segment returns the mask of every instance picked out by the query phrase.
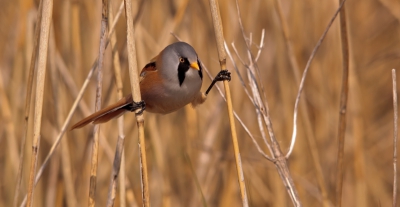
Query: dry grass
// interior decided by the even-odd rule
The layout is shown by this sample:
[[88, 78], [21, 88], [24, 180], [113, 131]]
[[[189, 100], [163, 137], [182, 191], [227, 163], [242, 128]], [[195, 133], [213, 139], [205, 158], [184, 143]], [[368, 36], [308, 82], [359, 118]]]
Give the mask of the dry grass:
[[[349, 94], [347, 104], [346, 127], [343, 163], [344, 168], [342, 206], [390, 206], [393, 202], [393, 113], [391, 68], [400, 69], [400, 4], [394, 0], [366, 0], [361, 3], [356, 1], [346, 1], [347, 30], [349, 45]], [[216, 89], [212, 89], [206, 103], [193, 110], [190, 106], [166, 116], [145, 113], [145, 130], [150, 199], [152, 206], [242, 206], [237, 178], [226, 106]], [[255, 0], [251, 1], [239, 1], [243, 25], [248, 37], [258, 44], [265, 28], [264, 45], [257, 63], [260, 70], [258, 78], [263, 84], [275, 135], [283, 152], [287, 152], [291, 141], [293, 109], [299, 85], [299, 78], [315, 45], [338, 6], [338, 0], [326, 1], [267, 1]], [[323, 202], [332, 205], [336, 202], [336, 176], [340, 99], [342, 80], [342, 52], [339, 19], [336, 19], [312, 62], [300, 101], [296, 145], [288, 160], [290, 172], [303, 206], [322, 206]], [[37, 83], [33, 84], [26, 138], [25, 155], [20, 162], [20, 146], [25, 135], [25, 99], [27, 91], [30, 61], [34, 45], [35, 23], [38, 1], [14, 1], [0, 0], [2, 7], [0, 15], [0, 123], [0, 206], [12, 206], [17, 185], [18, 165], [22, 162], [22, 178], [17, 207], [28, 191], [32, 151], [34, 113]], [[64, 122], [99, 52], [102, 1], [55, 1], [52, 17], [44, 94], [37, 169], [41, 166], [60, 131], [65, 129]], [[210, 10], [208, 1], [171, 0], [167, 1], [132, 1], [138, 66], [142, 67], [164, 47], [175, 40], [170, 31], [192, 45], [213, 76], [220, 70]], [[90, 165], [93, 125], [66, 133], [35, 188], [32, 206], [84, 206], [88, 204]], [[236, 122], [249, 206], [293, 206], [274, 165], [260, 154], [249, 136], [240, 124]], [[142, 206], [142, 199], [135, 114], [131, 113], [124, 116], [125, 176], [126, 199], [122, 203], [118, 187], [114, 207], [124, 203], [128, 206]], [[97, 206], [106, 206], [115, 149], [119, 132], [116, 119], [101, 126], [98, 160], [97, 183], [95, 198]], [[230, 85], [234, 109], [258, 143], [263, 143], [263, 134], [259, 127], [253, 104], [248, 98], [237, 76], [234, 72]], [[233, 41], [240, 56], [247, 57], [246, 44], [243, 40], [234, 1], [219, 0], [219, 4], [226, 42], [231, 51]], [[123, 94], [130, 93], [125, 13], [116, 24], [116, 43], [110, 44], [118, 51], [121, 69]], [[112, 51], [109, 46], [104, 52], [102, 106], [108, 105], [118, 99]], [[95, 109], [96, 79], [92, 77], [88, 87], [70, 122], [76, 122]], [[233, 57], [243, 75], [246, 71], [234, 53]], [[113, 0], [110, 4], [115, 14], [121, 2]], [[205, 75], [203, 91], [211, 81]], [[233, 63], [228, 59], [227, 68], [233, 72]], [[252, 52], [257, 55], [258, 48], [253, 44]], [[320, 189], [325, 185], [326, 197]], [[261, 145], [263, 151], [268, 152], [267, 146]]]

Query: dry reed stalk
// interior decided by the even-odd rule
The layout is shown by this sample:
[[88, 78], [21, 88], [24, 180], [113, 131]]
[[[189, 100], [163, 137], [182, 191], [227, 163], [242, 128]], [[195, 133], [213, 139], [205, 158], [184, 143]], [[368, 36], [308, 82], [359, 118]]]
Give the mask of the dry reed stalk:
[[[55, 55], [57, 67], [58, 71], [63, 78], [64, 83], [68, 86], [69, 90], [68, 90], [71, 94], [72, 97], [77, 97], [79, 94], [79, 92], [72, 76], [60, 54], [59, 51], [55, 51], [56, 55]], [[113, 152], [107, 140], [103, 138], [105, 137], [105, 136], [101, 130], [100, 133], [100, 145], [108, 156], [112, 157], [113, 153]], [[85, 101], [84, 100], [79, 102], [79, 107], [85, 116], [89, 116], [92, 113]]]
[[[264, 30], [262, 33], [261, 41], [256, 59], [252, 60], [252, 54], [250, 53], [250, 49], [247, 50], [248, 54], [248, 58], [251, 62], [247, 65], [244, 60], [240, 57], [238, 50], [236, 48], [234, 43], [232, 43], [232, 46], [237, 56], [241, 62], [247, 69], [251, 69], [253, 71], [249, 74], [249, 70], [247, 74], [250, 85], [249, 83], [253, 96], [253, 98], [251, 95], [248, 91], [245, 85], [242, 77], [236, 64], [237, 63], [233, 63], [235, 70], [240, 78], [242, 83], [242, 86], [250, 100], [255, 107], [256, 111], [258, 126], [263, 140], [272, 155], [272, 148], [270, 144], [268, 143], [265, 132], [264, 127], [262, 120], [263, 120], [262, 110], [259, 106], [263, 105], [262, 104], [262, 100], [255, 96], [254, 94], [257, 90], [258, 86], [255, 83], [252, 77], [255, 71], [254, 72], [255, 63], [256, 63], [262, 48], [264, 34]], [[270, 161], [274, 161], [273, 159], [268, 156], [261, 150], [263, 155]], [[253, 143], [257, 145], [255, 147], [260, 148], [257, 141], [253, 140]], [[230, 53], [229, 51], [228, 54], [232, 62], [234, 62], [233, 58]], [[250, 37], [250, 41], [246, 44], [248, 45], [252, 45], [252, 41]], [[239, 22], [241, 22], [241, 18], [239, 15]], [[229, 50], [226, 45], [227, 52]]]
[[[344, 148], [346, 128], [347, 98], [348, 100], [348, 87], [349, 81], [348, 83], [349, 69], [349, 47], [347, 33], [345, 6], [343, 6], [340, 15], [340, 33], [341, 39], [343, 67], [341, 96], [340, 97], [339, 122], [338, 133], [338, 149], [337, 164], [336, 187], [336, 206], [341, 207], [342, 205], [342, 188], [343, 184], [344, 164], [343, 165], [344, 157]], [[346, 0], [339, 0], [339, 3], [344, 3]]]
[[[57, 137], [56, 140], [51, 147], [49, 152], [43, 162], [36, 175], [35, 182], [35, 186], [43, 174], [44, 169], [47, 165], [50, 159], [53, 155], [55, 152], [55, 150], [64, 134], [67, 129], [67, 125], [68, 125], [74, 113], [78, 106], [79, 102], [82, 98], [83, 94], [85, 90], [89, 84], [91, 78], [97, 66], [97, 59], [94, 64], [93, 62], [92, 68], [89, 73], [82, 87], [82, 88], [74, 102], [62, 127], [60, 132]], [[26, 199], [26, 195], [20, 206], [24, 206], [27, 200]]]
[[[305, 99], [301, 99], [303, 104], [300, 107], [303, 117], [304, 125], [306, 136], [310, 149], [311, 154], [316, 171], [316, 176], [322, 196], [322, 203], [324, 207], [328, 207], [330, 206], [329, 202], [328, 195], [322, 169], [318, 147], [315, 136], [313, 132], [312, 127], [310, 122], [309, 111], [305, 104]], [[287, 22], [284, 16], [282, 6], [282, 1], [276, 0], [274, 2], [278, 15], [279, 20], [281, 24], [282, 33], [285, 41], [285, 45], [288, 53], [289, 62], [294, 73], [296, 79], [296, 83], [299, 84], [300, 80], [300, 75], [299, 73], [300, 69], [298, 61], [296, 59], [292, 43], [290, 36], [289, 29]]]
[[[261, 148], [257, 141], [246, 126], [242, 121], [235, 111], [234, 112], [235, 118], [236, 118], [245, 130], [252, 140], [253, 143], [256, 147], [259, 153], [265, 158], [272, 162], [275, 161], [265, 153]], [[256, 106], [254, 100], [247, 89], [243, 79], [235, 62], [227, 45], [225, 43], [225, 48], [228, 55], [240, 80], [241, 80], [242, 87], [243, 87], [247, 96], [254, 106]], [[262, 126], [261, 128], [259, 124], [260, 133], [261, 132], [264, 143], [266, 144], [270, 152], [272, 152], [271, 146], [270, 145], [266, 140], [264, 132]], [[234, 44], [232, 42], [232, 45], [236, 53], [237, 55], [238, 53]], [[244, 60], [241, 60], [243, 64], [244, 64]], [[239, 59], [241, 59], [241, 58], [238, 54]], [[220, 93], [222, 95], [221, 90]], [[258, 112], [257, 110], [257, 114], [258, 116]]]
[[391, 206], [396, 207], [397, 205], [397, 146], [398, 126], [398, 113], [397, 94], [397, 87], [396, 74], [396, 70], [392, 68], [392, 74], [393, 94], [393, 98], [394, 118], [393, 122], [394, 126], [393, 135], [393, 168], [394, 172], [393, 185], [393, 205]]
[[[115, 154], [112, 172], [111, 177], [111, 182], [110, 182], [107, 206], [113, 206], [116, 195], [117, 180], [119, 172], [121, 173], [120, 177], [120, 206], [122, 207], [126, 206], [126, 197], [125, 184], [124, 186], [125, 180], [125, 170], [124, 165], [120, 162], [124, 162], [123, 155], [125, 137], [123, 128], [124, 126], [124, 117], [120, 116], [118, 119], [118, 137]], [[123, 94], [122, 89], [123, 89], [121, 77], [121, 70], [119, 58], [119, 54], [116, 45], [116, 31], [111, 36], [111, 43], [113, 63], [116, 83], [117, 87], [117, 94], [118, 100], [123, 98]], [[108, 19], [110, 25], [113, 20], [112, 8], [111, 1], [109, 3], [109, 17]], [[120, 167], [122, 167], [121, 172], [120, 170]]]
[[[227, 106], [229, 118], [231, 129], [232, 139], [234, 151], [236, 167], [241, 196], [242, 201], [242, 205], [246, 207], [248, 206], [248, 201], [243, 171], [238, 142], [237, 137], [236, 128], [234, 120], [233, 109], [230, 90], [228, 80], [223, 80], [225, 91], [227, 102]], [[226, 55], [224, 47], [224, 40], [222, 24], [217, 0], [209, 0], [214, 29], [217, 45], [219, 59], [221, 70], [226, 70]]]
[[[267, 126], [272, 144], [273, 154], [276, 160], [274, 163], [278, 170], [278, 172], [285, 185], [288, 192], [292, 199], [293, 204], [296, 206], [301, 206], [301, 204], [291, 178], [290, 175], [286, 160], [290, 155], [293, 149], [296, 138], [297, 133], [296, 124], [298, 104], [300, 99], [300, 96], [304, 86], [305, 77], [306, 77], [308, 69], [310, 68], [311, 62], [315, 55], [318, 49], [325, 37], [329, 29], [333, 22], [343, 5], [345, 0], [340, 4], [338, 9], [335, 13], [325, 30], [323, 34], [317, 43], [312, 52], [308, 61], [301, 80], [298, 94], [297, 94], [294, 113], [293, 132], [291, 145], [289, 150], [287, 154], [283, 157], [282, 156], [281, 151], [272, 131], [271, 121], [269, 119], [268, 105], [266, 105], [265, 110], [260, 110], [266, 112], [266, 114], [263, 113], [264, 117], [264, 121]], [[249, 58], [252, 62], [252, 56], [250, 53]], [[248, 51], [250, 51], [249, 45], [246, 41], [248, 47]], [[253, 80], [255, 73], [253, 71]], [[260, 97], [259, 93], [254, 93], [259, 96]], [[261, 101], [261, 97], [257, 98]], [[256, 92], [259, 90], [253, 90]], [[243, 35], [245, 33], [242, 31]], [[253, 63], [249, 65], [254, 65]], [[245, 41], [246, 39], [244, 35]]]
[[[268, 103], [266, 99], [263, 104], [259, 88], [259, 84], [257, 84], [255, 76], [256, 71], [255, 67], [257, 67], [252, 57], [249, 46], [247, 49], [248, 54], [249, 64], [245, 65], [248, 71], [248, 78], [252, 93], [256, 112], [258, 115], [258, 119], [260, 131], [262, 130], [263, 126], [263, 122], [267, 127], [270, 138], [271, 144], [269, 148], [274, 159], [273, 163], [274, 163], [278, 171], [278, 173], [285, 186], [292, 201], [294, 206], [302, 206], [301, 202], [296, 189], [288, 167], [287, 161], [284, 155], [281, 150], [278, 142], [273, 131], [272, 124], [269, 113]], [[251, 46], [251, 41], [247, 44]], [[247, 38], [244, 36], [245, 40]]]
[[[131, 0], [124, 0], [125, 4], [126, 19], [127, 29], [127, 48], [128, 52], [129, 74], [132, 94], [134, 103], [141, 101], [141, 97], [139, 85], [139, 70], [137, 65], [137, 61], [135, 44], [133, 23], [132, 10]], [[142, 109], [138, 109], [135, 111], [138, 128], [138, 133], [139, 139], [138, 138], [139, 151], [140, 165], [141, 179], [142, 193], [143, 207], [150, 207], [149, 185], [148, 180], [147, 163], [145, 142], [144, 131], [144, 120], [143, 113], [137, 113]]]
[[[98, 56], [97, 58], [93, 63], [89, 72], [79, 92], [69, 112], [67, 117], [62, 126], [61, 130], [58, 135], [50, 150], [42, 164], [36, 175], [35, 181], [35, 185], [37, 184], [43, 173], [44, 169], [47, 165], [50, 159], [54, 153], [56, 148], [60, 142], [63, 136], [67, 129], [67, 127], [81, 100], [85, 91], [87, 88], [94, 72], [98, 65]], [[109, 36], [113, 33], [115, 26], [121, 14], [123, 6], [123, 1], [122, 1], [118, 12], [115, 17], [115, 19], [111, 27], [110, 28], [108, 35]], [[20, 206], [24, 206], [27, 201], [27, 197], [25, 196]], [[108, 45], [109, 41], [106, 42], [106, 48]]]
[[[106, 47], [108, 21], [107, 23], [108, 15], [108, 0], [102, 0], [102, 17], [101, 22], [100, 41], [98, 57], [99, 57], [97, 75], [96, 99], [95, 107], [95, 111], [101, 110], [102, 87], [103, 71], [104, 55]], [[100, 125], [95, 125], [94, 130], [93, 142], [92, 149], [92, 155], [90, 175], [90, 184], [89, 193], [88, 206], [93, 207], [95, 206], [95, 202], [96, 184], [97, 179], [98, 157], [98, 150], [100, 131]]]
[[[241, 60], [244, 65], [247, 69], [248, 78], [252, 93], [254, 102], [253, 103], [255, 107], [257, 113], [262, 115], [262, 118], [258, 116], [259, 127], [262, 128], [264, 123], [267, 127], [271, 143], [269, 148], [271, 151], [272, 156], [274, 160], [273, 162], [284, 185], [291, 199], [294, 206], [298, 207], [302, 206], [301, 202], [298, 195], [297, 191], [290, 173], [287, 161], [287, 157], [283, 154], [278, 142], [273, 131], [272, 122], [270, 117], [268, 104], [262, 83], [257, 83], [256, 75], [260, 77], [258, 66], [254, 57], [251, 51], [252, 38], [247, 38], [245, 34], [244, 28], [242, 23], [239, 5], [237, 0], [236, 3], [239, 23], [243, 38], [245, 40], [248, 59], [249, 59], [249, 64], [245, 64], [243, 60]], [[264, 103], [260, 91], [260, 89], [263, 93], [264, 97]], [[262, 49], [261, 45], [259, 48]], [[240, 57], [238, 53], [236, 54]], [[267, 146], [269, 145], [267, 142]]]
[[[259, 153], [265, 158], [273, 162], [274, 160], [264, 153], [263, 151], [257, 142], [255, 138], [248, 128], [244, 123], [237, 113], [233, 110], [234, 115], [236, 119], [241, 125], [245, 131], [249, 136], [256, 147]], [[224, 95], [221, 89], [218, 85], [214, 85], [225, 102], [227, 102], [227, 100]], [[202, 65], [202, 67], [207, 74], [207, 76], [211, 79], [209, 80], [213, 80], [213, 77], [207, 68], [203, 63]], [[231, 57], [230, 53], [227, 47], [225, 46], [227, 52], [229, 57]], [[250, 99], [253, 103], [253, 100], [251, 96], [249, 96]], [[174, 33], [173, 35], [179, 40], [180, 40]], [[231, 59], [232, 61], [234, 65], [236, 65], [235, 64], [232, 58]], [[238, 72], [239, 76], [241, 75]]]
[[26, 206], [31, 207], [33, 202], [34, 185], [34, 181], [36, 169], [38, 154], [40, 143], [40, 137], [41, 123], [43, 104], [44, 88], [44, 84], [46, 72], [46, 68], [49, 36], [51, 20], [52, 16], [53, 6], [53, 0], [45, 0], [43, 3], [42, 13], [42, 18], [40, 26], [41, 28], [41, 33], [39, 42], [38, 61], [38, 67], [36, 85], [35, 110], [34, 117], [33, 130], [32, 153], [31, 165], [30, 169], [29, 178], [29, 184], [28, 189], [27, 202]]
[[17, 182], [15, 190], [14, 197], [13, 206], [16, 207], [18, 202], [18, 199], [20, 191], [22, 176], [22, 172], [25, 148], [27, 134], [28, 132], [28, 125], [30, 110], [30, 104], [33, 86], [33, 80], [35, 68], [35, 65], [37, 57], [37, 46], [39, 41], [40, 33], [41, 18], [42, 12], [42, 0], [39, 3], [36, 21], [37, 19], [34, 37], [34, 43], [30, 63], [26, 95], [25, 99], [24, 120], [24, 126], [23, 130], [25, 132], [21, 140], [19, 164], [17, 176]]
[[347, 0], [343, 0], [340, 4], [338, 9], [336, 11], [332, 17], [325, 30], [316, 44], [316, 45], [311, 53], [304, 70], [303, 73], [300, 83], [299, 88], [296, 99], [294, 109], [293, 128], [292, 140], [290, 148], [287, 154], [286, 153], [286, 157], [287, 159], [290, 155], [293, 149], [295, 143], [297, 132], [296, 134], [297, 128], [297, 119], [298, 107], [302, 91], [303, 91], [306, 76], [311, 65], [312, 60], [314, 59], [315, 55], [319, 48], [325, 38], [326, 35], [341, 9], [346, 1]]
[[[234, 115], [236, 119], [240, 124], [252, 140], [258, 151], [263, 157], [273, 162], [274, 160], [264, 153], [263, 151], [257, 142], [255, 138], [248, 128], [244, 123], [237, 113], [233, 110]], [[221, 89], [218, 85], [214, 85], [218, 91], [220, 95], [223, 99], [226, 103], [227, 101], [227, 100]], [[207, 76], [211, 79], [209, 80], [213, 80], [213, 77], [207, 68], [203, 63], [202, 65], [202, 67], [207, 74]], [[230, 54], [227, 49], [228, 54]], [[232, 61], [233, 63], [233, 59], [231, 59]], [[252, 100], [251, 96], [250, 99]]]

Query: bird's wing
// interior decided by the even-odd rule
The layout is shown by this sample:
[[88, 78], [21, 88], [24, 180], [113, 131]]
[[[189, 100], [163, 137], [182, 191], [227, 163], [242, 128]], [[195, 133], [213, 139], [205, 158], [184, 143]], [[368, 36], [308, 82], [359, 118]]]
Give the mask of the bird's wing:
[[140, 76], [140, 81], [141, 81], [145, 78], [148, 73], [149, 72], [153, 72], [157, 71], [156, 64], [156, 62], [154, 61], [152, 62], [151, 62], [147, 64], [146, 65], [141, 71]]

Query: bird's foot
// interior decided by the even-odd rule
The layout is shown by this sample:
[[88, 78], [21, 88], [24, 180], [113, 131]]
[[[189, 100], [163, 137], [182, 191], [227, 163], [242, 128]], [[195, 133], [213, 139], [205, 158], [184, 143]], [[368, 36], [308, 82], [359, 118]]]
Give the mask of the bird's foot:
[[140, 109], [137, 113], [136, 111], [136, 115], [138, 115], [142, 114], [146, 107], [146, 105], [144, 101], [142, 100], [138, 102], [133, 102], [127, 106], [127, 110], [132, 111], [130, 112], [134, 112], [138, 109]]
[[214, 79], [216, 81], [223, 81], [225, 80], [230, 81], [231, 79], [231, 73], [227, 70], [221, 70]]
[[215, 84], [215, 83], [219, 81], [223, 81], [225, 80], [230, 81], [231, 79], [231, 73], [227, 70], [221, 70], [213, 80], [209, 87], [205, 93], [205, 95], [208, 95], [209, 92]]

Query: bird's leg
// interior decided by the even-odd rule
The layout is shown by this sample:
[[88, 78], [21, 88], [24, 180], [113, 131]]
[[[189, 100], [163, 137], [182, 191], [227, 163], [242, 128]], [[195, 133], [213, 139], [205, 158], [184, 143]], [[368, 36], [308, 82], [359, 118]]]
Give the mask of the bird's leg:
[[146, 105], [144, 101], [142, 100], [138, 102], [134, 102], [134, 101], [130, 104], [126, 106], [126, 109], [132, 112], [137, 111], [135, 110], [140, 109], [140, 111], [136, 113], [137, 115], [142, 114], [146, 107]]
[[221, 81], [227, 80], [230, 81], [231, 79], [231, 73], [227, 70], [221, 70], [213, 80], [212, 82], [205, 93], [207, 95], [212, 88], [215, 84], [216, 82]]

